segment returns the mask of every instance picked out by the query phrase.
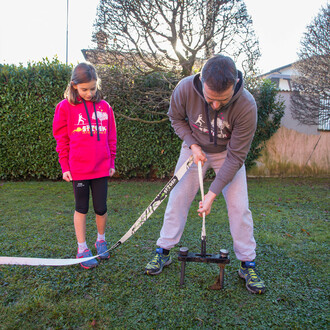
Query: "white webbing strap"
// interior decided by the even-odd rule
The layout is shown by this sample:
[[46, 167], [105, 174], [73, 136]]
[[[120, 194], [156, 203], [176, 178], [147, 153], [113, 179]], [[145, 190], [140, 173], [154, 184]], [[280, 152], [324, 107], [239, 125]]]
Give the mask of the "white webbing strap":
[[[169, 194], [174, 187], [180, 180], [191, 166], [193, 162], [193, 157], [191, 156], [186, 160], [169, 181], [150, 204], [133, 225], [122, 238], [109, 249], [106, 252], [112, 251], [123, 243], [135, 233], [145, 222], [149, 218], [162, 202]], [[65, 266], [72, 265], [88, 261], [99, 256], [99, 255], [90, 257], [75, 259], [55, 259], [39, 258], [17, 257], [0, 257], [0, 265], [19, 265], [42, 266]]]
[[[198, 169], [199, 181], [201, 194], [202, 202], [204, 202], [204, 194], [203, 181], [202, 164], [200, 160], [198, 163]], [[205, 222], [205, 212], [203, 212], [203, 218], [202, 227], [201, 238], [204, 239], [205, 239], [206, 235]]]
[[40, 258], [18, 257], [0, 257], [0, 265], [20, 265], [41, 266], [65, 266], [72, 265], [80, 263], [85, 262], [98, 257], [99, 256], [94, 256], [90, 257], [73, 259], [56, 259]]

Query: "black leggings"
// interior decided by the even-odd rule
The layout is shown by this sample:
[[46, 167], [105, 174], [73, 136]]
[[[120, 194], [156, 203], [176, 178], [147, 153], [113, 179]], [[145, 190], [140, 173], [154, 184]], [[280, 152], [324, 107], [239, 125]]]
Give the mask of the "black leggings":
[[108, 186], [107, 177], [100, 178], [88, 180], [83, 180], [73, 181], [73, 187], [75, 199], [75, 210], [80, 213], [87, 214], [89, 207], [89, 192], [91, 187], [92, 195], [93, 205], [95, 213], [100, 216], [104, 215], [107, 211], [107, 194]]

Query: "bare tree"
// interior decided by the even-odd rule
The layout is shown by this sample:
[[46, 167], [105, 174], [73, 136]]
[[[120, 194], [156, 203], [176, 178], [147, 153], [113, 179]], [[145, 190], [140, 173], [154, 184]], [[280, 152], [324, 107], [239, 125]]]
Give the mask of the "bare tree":
[[231, 56], [241, 68], [245, 76], [254, 72], [256, 64], [260, 56], [258, 41], [255, 36], [251, 19], [247, 12], [244, 0], [100, 0], [93, 39], [103, 51], [107, 51], [107, 55], [111, 64], [118, 61], [137, 66], [147, 72], [154, 71], [179, 71], [182, 76], [190, 75], [194, 68], [198, 70], [205, 59], [215, 53], [222, 53]]
[[158, 72], [154, 72], [147, 75], [141, 75], [138, 71], [131, 67], [116, 65], [111, 66], [107, 65], [97, 65], [97, 70], [102, 82], [102, 91], [104, 96], [110, 103], [115, 113], [116, 117], [121, 117], [129, 120], [136, 121], [148, 124], [157, 124], [168, 121], [167, 113], [169, 105], [171, 93], [177, 83], [179, 78], [175, 75], [171, 73]]
[[300, 60], [295, 64], [296, 75], [293, 79], [293, 87], [294, 91], [291, 97], [291, 109], [292, 117], [297, 120], [302, 124], [311, 125], [318, 125], [321, 129], [325, 127], [330, 130], [330, 75], [329, 71], [330, 65], [330, 6], [329, 4], [321, 9], [319, 13], [307, 28], [302, 39], [300, 51], [298, 55]]

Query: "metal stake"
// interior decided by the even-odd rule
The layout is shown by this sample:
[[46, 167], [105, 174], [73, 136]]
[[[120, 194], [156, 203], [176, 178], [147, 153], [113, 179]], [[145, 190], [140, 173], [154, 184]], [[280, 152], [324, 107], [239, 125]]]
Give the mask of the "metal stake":
[[[181, 271], [180, 282], [180, 286], [184, 285], [184, 281], [185, 271], [186, 262], [184, 259], [181, 263]], [[186, 257], [188, 254], [189, 249], [186, 247], [181, 247], [180, 250], [180, 255]]]

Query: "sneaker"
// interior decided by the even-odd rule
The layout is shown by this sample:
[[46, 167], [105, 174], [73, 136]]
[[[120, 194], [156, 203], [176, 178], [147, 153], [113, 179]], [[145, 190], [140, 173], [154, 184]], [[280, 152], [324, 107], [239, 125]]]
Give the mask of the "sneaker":
[[[95, 258], [81, 263], [80, 262], [81, 267], [85, 268], [86, 269], [94, 268], [94, 267], [98, 266], [98, 263], [96, 259]], [[90, 250], [89, 249], [85, 249], [83, 253], [78, 253], [76, 257], [77, 258], [84, 258], [91, 257], [93, 256]]]
[[245, 279], [246, 283], [246, 288], [252, 293], [254, 293], [261, 294], [265, 292], [265, 285], [263, 281], [261, 280], [257, 271], [255, 268], [255, 262], [250, 262], [246, 261], [248, 262], [241, 262], [241, 265], [239, 270], [238, 273], [240, 277]]
[[148, 263], [145, 269], [145, 273], [149, 275], [156, 275], [162, 272], [163, 267], [166, 266], [170, 265], [172, 263], [172, 259], [169, 253], [168, 255], [163, 254], [163, 249], [161, 248], [157, 248], [156, 251], [155, 255], [152, 260]]
[[98, 258], [101, 259], [109, 259], [110, 257], [109, 251], [108, 253], [107, 250], [107, 245], [106, 241], [102, 240], [98, 241], [96, 241], [95, 246], [97, 250]]

